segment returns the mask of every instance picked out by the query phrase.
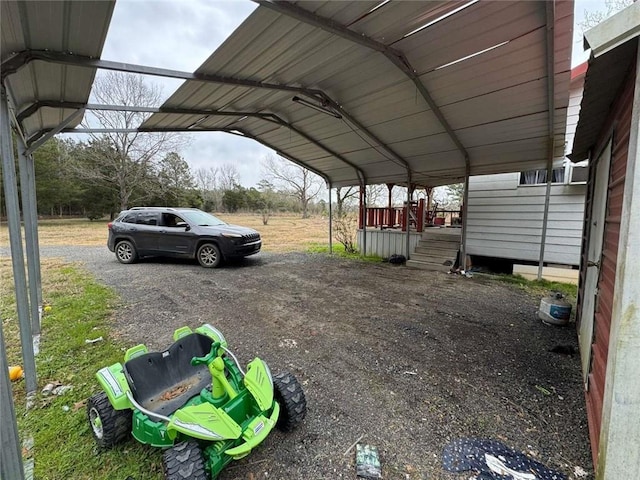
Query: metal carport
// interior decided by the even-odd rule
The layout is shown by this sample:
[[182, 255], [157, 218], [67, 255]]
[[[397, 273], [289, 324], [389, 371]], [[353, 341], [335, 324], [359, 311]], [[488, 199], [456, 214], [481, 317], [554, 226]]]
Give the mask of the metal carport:
[[[100, 55], [115, 2], [44, 2], [2, 1], [2, 155], [13, 263], [28, 390], [35, 390], [35, 364], [30, 356], [31, 328], [39, 329], [37, 310], [39, 302], [36, 209], [31, 152], [56, 133], [77, 130], [85, 109], [127, 109], [154, 112], [136, 131], [223, 131], [252, 138], [322, 176], [330, 187], [376, 183], [435, 186], [457, 182], [474, 175], [551, 167], [554, 157], [563, 157], [565, 120], [569, 88], [573, 1], [427, 2], [297, 2], [259, 1], [259, 7], [197, 71], [190, 73], [103, 60]], [[185, 83], [158, 109], [143, 109], [138, 106], [88, 105], [90, 89], [97, 68], [184, 79]], [[30, 274], [30, 308], [22, 257], [16, 184], [9, 127], [10, 119], [19, 135], [23, 201]]]

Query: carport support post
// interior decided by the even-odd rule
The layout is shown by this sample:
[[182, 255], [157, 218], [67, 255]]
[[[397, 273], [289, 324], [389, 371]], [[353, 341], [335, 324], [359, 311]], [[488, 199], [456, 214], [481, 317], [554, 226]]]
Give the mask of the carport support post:
[[5, 479], [9, 479], [24, 480], [24, 473], [16, 419], [15, 414], [12, 395], [12, 390], [9, 376], [3, 332], [0, 324], [0, 417], [2, 420], [0, 423], [0, 478]]
[[410, 258], [411, 231], [410, 228], [410, 214], [412, 194], [412, 182], [411, 171], [407, 171], [407, 189], [406, 212], [406, 249], [406, 259], [409, 260]]
[[333, 229], [332, 206], [332, 185], [333, 184], [329, 183], [329, 237], [329, 253], [332, 254], [333, 252]]
[[466, 259], [467, 253], [467, 230], [469, 187], [470, 169], [469, 162], [467, 161], [465, 176], [463, 199], [463, 203], [461, 211], [462, 217], [462, 230], [460, 254], [460, 263], [459, 268], [466, 271], [467, 265]]
[[0, 147], [2, 155], [3, 179], [9, 234], [17, 310], [27, 393], [35, 392], [37, 388], [35, 361], [33, 347], [33, 340], [29, 315], [29, 304], [24, 266], [24, 256], [22, 248], [20, 217], [16, 179], [15, 165], [9, 119], [8, 103], [5, 89], [3, 87], [0, 96]]
[[361, 253], [363, 257], [367, 255], [367, 234], [366, 236], [367, 228], [367, 197], [366, 184], [363, 184], [362, 190], [362, 203], [363, 225], [363, 248]]
[[551, 188], [553, 169], [553, 138], [550, 138], [548, 147], [549, 155], [547, 169], [547, 179], [544, 210], [543, 216], [542, 227], [540, 251], [537, 277], [538, 281], [542, 279], [546, 238], [547, 228], [549, 209]]
[[18, 135], [18, 157], [23, 215], [25, 233], [28, 275], [28, 282], [31, 316], [32, 335], [36, 336], [40, 334], [40, 319], [42, 300], [40, 276], [40, 262], [38, 248], [37, 223], [37, 214], [33, 157], [26, 155], [26, 146]]

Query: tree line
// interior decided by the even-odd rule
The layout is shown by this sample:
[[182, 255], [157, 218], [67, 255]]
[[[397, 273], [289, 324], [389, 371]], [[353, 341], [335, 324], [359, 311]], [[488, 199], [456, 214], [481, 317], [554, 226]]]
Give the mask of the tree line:
[[98, 138], [83, 142], [55, 138], [48, 141], [33, 154], [39, 216], [85, 216], [91, 219], [97, 219], [108, 215], [112, 217], [120, 211], [135, 206], [159, 205], [181, 207], [194, 207], [213, 212], [250, 212], [262, 214], [266, 221], [274, 212], [289, 212], [304, 215], [324, 213], [327, 204], [325, 200], [316, 198], [321, 183], [314, 179], [315, 190], [311, 191], [309, 184], [297, 185], [297, 174], [304, 178], [306, 172], [289, 171], [289, 188], [268, 175], [269, 168], [282, 172], [288, 168], [284, 160], [273, 157], [264, 160], [265, 178], [255, 187], [242, 187], [237, 167], [231, 163], [215, 167], [192, 169], [179, 153], [171, 151], [145, 162], [120, 157], [115, 146], [105, 138]]

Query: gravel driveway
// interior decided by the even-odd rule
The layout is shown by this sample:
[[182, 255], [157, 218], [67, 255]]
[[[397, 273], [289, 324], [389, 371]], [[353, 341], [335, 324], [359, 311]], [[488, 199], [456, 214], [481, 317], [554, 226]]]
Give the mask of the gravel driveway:
[[536, 317], [538, 300], [515, 288], [484, 278], [467, 278], [388, 265], [353, 261], [321, 255], [262, 253], [239, 264], [213, 270], [202, 269], [196, 263], [165, 260], [144, 261], [134, 265], [120, 265], [106, 248], [41, 247], [41, 254], [81, 262], [102, 281], [118, 290], [124, 303], [116, 314], [114, 329], [132, 344], [142, 342], [157, 350], [170, 344], [173, 330], [182, 325], [214, 324], [225, 334], [232, 349], [244, 364], [258, 354], [276, 371], [288, 368], [303, 383], [308, 403], [308, 416], [301, 428], [291, 434], [274, 433], [255, 453], [222, 472], [220, 480], [256, 478], [295, 479], [355, 478], [353, 451], [344, 456], [344, 451], [357, 440], [378, 446], [385, 479], [469, 479], [469, 475], [447, 474], [441, 467], [442, 448], [453, 439], [472, 436], [494, 438], [529, 454], [551, 467], [572, 475], [575, 465], [588, 470], [591, 465], [579, 357], [548, 352], [556, 345], [577, 346], [575, 327], [560, 328], [543, 325]]

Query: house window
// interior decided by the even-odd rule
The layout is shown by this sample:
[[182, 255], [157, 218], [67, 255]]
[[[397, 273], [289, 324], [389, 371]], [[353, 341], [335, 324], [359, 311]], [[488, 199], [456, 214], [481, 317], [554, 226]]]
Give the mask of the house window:
[[[519, 185], [530, 185], [543, 184], [547, 183], [547, 169], [536, 169], [538, 170], [533, 170], [521, 172]], [[565, 170], [564, 167], [559, 167], [552, 170], [552, 183], [564, 183], [564, 174]]]

